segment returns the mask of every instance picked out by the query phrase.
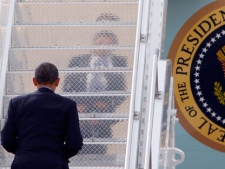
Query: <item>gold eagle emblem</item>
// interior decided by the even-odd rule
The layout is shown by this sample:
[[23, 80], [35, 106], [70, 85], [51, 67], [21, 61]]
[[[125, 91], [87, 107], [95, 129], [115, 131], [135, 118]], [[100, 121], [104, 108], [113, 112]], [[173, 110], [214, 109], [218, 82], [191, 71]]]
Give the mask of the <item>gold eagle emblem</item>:
[[218, 58], [218, 59], [221, 63], [223, 71], [223, 72], [225, 78], [225, 46], [223, 46], [221, 50], [219, 50], [216, 54]]
[[[225, 92], [222, 91], [222, 84], [221, 86], [220, 82], [215, 82], [214, 85], [214, 95], [218, 97], [217, 98], [220, 104], [225, 105]], [[223, 71], [224, 78], [225, 76], [225, 46], [223, 46], [221, 50], [219, 50], [216, 54], [218, 58], [218, 59], [221, 63]]]

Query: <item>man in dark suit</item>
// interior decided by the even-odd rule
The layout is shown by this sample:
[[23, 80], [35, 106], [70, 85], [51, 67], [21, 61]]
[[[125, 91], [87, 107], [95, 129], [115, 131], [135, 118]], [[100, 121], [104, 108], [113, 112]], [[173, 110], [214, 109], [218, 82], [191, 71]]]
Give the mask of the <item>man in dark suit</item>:
[[37, 86], [38, 90], [29, 94], [16, 97], [10, 100], [8, 111], [8, 114], [5, 125], [1, 133], [1, 143], [8, 152], [15, 154], [15, 157], [12, 164], [11, 169], [69, 169], [68, 164], [68, 159], [73, 156], [76, 155], [83, 145], [83, 141], [80, 130], [76, 102], [72, 100], [54, 93], [55, 90], [59, 83], [58, 72], [57, 68], [52, 63], [43, 63], [37, 67], [35, 71], [35, 76], [33, 80], [34, 85]]

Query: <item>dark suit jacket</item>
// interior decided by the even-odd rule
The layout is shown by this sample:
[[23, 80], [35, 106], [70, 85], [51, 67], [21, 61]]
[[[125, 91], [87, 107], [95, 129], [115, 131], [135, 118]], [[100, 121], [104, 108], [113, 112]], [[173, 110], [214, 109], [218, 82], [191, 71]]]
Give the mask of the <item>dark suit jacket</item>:
[[9, 105], [8, 114], [5, 125], [1, 133], [1, 143], [7, 151], [16, 154], [12, 165], [12, 169], [68, 169], [68, 158], [76, 155], [83, 145], [83, 141], [80, 130], [77, 110], [75, 101], [69, 99], [56, 94], [51, 90], [47, 88], [39, 88], [36, 92], [11, 99]]

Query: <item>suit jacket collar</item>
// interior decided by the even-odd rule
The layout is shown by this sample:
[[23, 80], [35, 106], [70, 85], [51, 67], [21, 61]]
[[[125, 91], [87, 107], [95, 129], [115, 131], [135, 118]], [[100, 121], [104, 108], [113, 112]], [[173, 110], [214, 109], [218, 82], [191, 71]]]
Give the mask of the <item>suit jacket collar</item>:
[[40, 87], [37, 91], [42, 92], [46, 92], [53, 93], [55, 92], [51, 89], [47, 87]]

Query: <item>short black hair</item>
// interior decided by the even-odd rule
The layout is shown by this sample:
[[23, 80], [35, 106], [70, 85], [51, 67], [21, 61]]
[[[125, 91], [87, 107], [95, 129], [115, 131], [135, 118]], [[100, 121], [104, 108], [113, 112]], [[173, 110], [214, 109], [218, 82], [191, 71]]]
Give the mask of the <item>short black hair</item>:
[[40, 84], [52, 84], [58, 79], [59, 75], [57, 67], [53, 64], [48, 62], [43, 62], [45, 63], [41, 63], [35, 70], [35, 77], [39, 85]]

